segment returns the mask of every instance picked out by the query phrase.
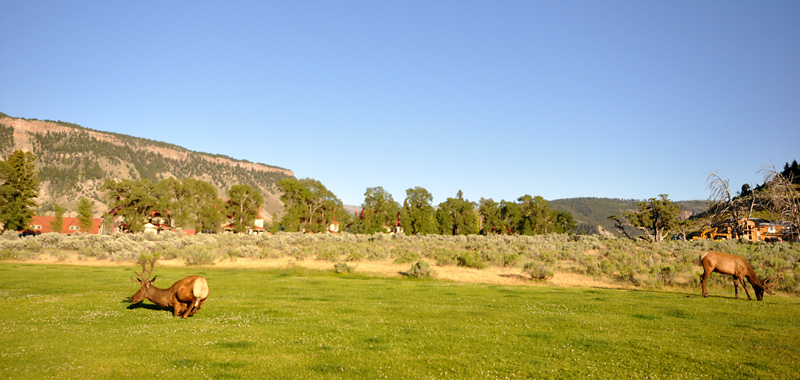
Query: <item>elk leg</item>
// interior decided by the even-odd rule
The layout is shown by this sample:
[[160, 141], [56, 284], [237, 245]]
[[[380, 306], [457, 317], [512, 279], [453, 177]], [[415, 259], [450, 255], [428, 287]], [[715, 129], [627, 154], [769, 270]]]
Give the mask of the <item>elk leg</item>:
[[704, 272], [701, 276], [701, 285], [703, 297], [707, 297], [708, 293], [706, 285], [706, 281], [710, 274], [710, 272], [706, 270], [704, 270]]
[[195, 313], [199, 311], [201, 307], [205, 302], [207, 298], [205, 299], [199, 300], [199, 301], [194, 309], [189, 315], [190, 316], [194, 315]]
[[736, 278], [735, 277], [733, 278], [733, 282], [735, 289], [735, 298], [738, 299], [738, 283]]
[[752, 300], [752, 299], [747, 288], [747, 286], [745, 283], [743, 278], [739, 278], [739, 280], [743, 288], [747, 295], [748, 299], [748, 300]]
[[195, 309], [195, 306], [198, 300], [194, 299], [191, 301], [190, 302], [185, 311], [182, 315], [183, 318], [187, 318], [187, 316], [194, 314], [193, 310]]
[[182, 311], [182, 307], [181, 303], [178, 302], [173, 305], [173, 315], [177, 317]]
[[176, 317], [182, 313], [183, 311], [183, 306], [184, 306], [177, 298], [173, 296], [170, 303], [173, 307], [173, 315]]

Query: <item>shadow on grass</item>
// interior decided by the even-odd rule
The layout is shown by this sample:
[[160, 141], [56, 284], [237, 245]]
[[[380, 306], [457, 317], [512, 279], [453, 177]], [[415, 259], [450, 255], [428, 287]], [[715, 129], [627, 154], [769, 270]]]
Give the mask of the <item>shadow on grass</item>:
[[[659, 294], [669, 295], [684, 296], [687, 298], [704, 298], [699, 288], [697, 291], [687, 290], [671, 290], [649, 289], [623, 288], [615, 288], [599, 286], [592, 286], [592, 289], [598, 289], [611, 291], [634, 292], [640, 293]], [[733, 294], [729, 295], [719, 294], [710, 294], [705, 298], [714, 299], [724, 299], [737, 300]], [[739, 296], [739, 300], [748, 301], [747, 296]], [[756, 301], [755, 296], [752, 301]]]
[[504, 278], [508, 278], [517, 280], [528, 281], [532, 280], [531, 277], [518, 274], [500, 274], [499, 276]]
[[[169, 311], [171, 314], [174, 308], [167, 306], [161, 306], [153, 304], [141, 302], [138, 303], [129, 305], [127, 308], [129, 310], [139, 309], [140, 308], [150, 310], [154, 310]], [[127, 300], [123, 302], [131, 302]]]
[[[173, 314], [174, 310], [172, 306], [160, 306], [155, 304], [142, 302], [128, 305], [126, 309], [130, 310], [141, 309], [170, 312], [168, 313]], [[119, 301], [122, 303], [130, 303], [130, 298], [126, 298]], [[188, 316], [189, 319], [194, 316], [194, 314]]]

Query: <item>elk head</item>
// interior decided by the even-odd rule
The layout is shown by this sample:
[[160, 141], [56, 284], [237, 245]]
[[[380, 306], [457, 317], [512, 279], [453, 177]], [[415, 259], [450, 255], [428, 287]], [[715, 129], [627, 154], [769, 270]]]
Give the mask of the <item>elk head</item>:
[[760, 287], [753, 286], [756, 294], [757, 300], [762, 300], [765, 293], [767, 294], [774, 295], [773, 288], [776, 281], [782, 278], [779, 276], [775, 277], [766, 277], [761, 283]]
[[773, 288], [774, 284], [775, 286], [775, 281], [782, 279], [782, 277], [780, 276], [776, 276], [774, 277], [767, 277], [762, 281], [762, 285], [763, 291], [767, 293], [767, 294], [774, 295]]
[[[141, 260], [142, 269], [142, 273], [133, 272], [137, 275], [137, 279], [130, 278], [133, 281], [141, 284], [140, 288], [131, 298], [131, 302], [135, 304], [143, 301], [147, 297], [147, 293], [150, 288], [157, 277], [150, 278], [153, 270], [154, 264], [157, 258], [146, 260]], [[146, 264], [149, 264], [149, 270], [146, 269]], [[145, 276], [145, 271], [147, 273]]]

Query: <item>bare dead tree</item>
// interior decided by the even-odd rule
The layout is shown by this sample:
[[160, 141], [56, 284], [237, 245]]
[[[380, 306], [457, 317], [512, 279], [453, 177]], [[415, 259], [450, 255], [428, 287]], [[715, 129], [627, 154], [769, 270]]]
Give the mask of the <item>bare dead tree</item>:
[[[717, 172], [710, 172], [706, 181], [711, 192], [709, 199], [712, 203], [714, 211], [714, 219], [719, 220], [723, 218], [726, 214], [730, 214], [736, 222], [739, 218], [739, 210], [736, 206], [730, 188], [728, 179], [722, 179]], [[738, 226], [738, 223], [734, 222], [734, 231], [736, 236], [740, 236], [741, 232]]]
[[735, 237], [744, 236], [744, 224], [738, 222], [747, 213], [747, 218], [751, 218], [758, 199], [754, 191], [748, 196], [741, 194], [738, 198], [733, 195], [730, 189], [729, 180], [721, 178], [717, 172], [713, 172], [708, 175], [707, 181], [708, 187], [711, 191], [710, 199], [714, 212], [714, 219], [718, 221], [729, 215], [733, 220], [732, 226]]
[[761, 172], [764, 176], [765, 184], [765, 188], [763, 192], [766, 203], [770, 210], [793, 223], [792, 229], [792, 233], [796, 235], [800, 226], [800, 191], [798, 191], [798, 186], [794, 184], [794, 179], [791, 172], [786, 176], [775, 168], [773, 163], [762, 168]]

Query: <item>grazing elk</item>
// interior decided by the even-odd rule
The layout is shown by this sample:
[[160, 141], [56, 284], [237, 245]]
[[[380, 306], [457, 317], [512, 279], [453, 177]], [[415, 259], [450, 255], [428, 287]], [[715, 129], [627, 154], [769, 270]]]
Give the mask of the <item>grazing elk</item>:
[[153, 286], [156, 277], [150, 278], [156, 258], [147, 261], [151, 269], [146, 270], [146, 263], [142, 260], [142, 273], [135, 273], [139, 279], [132, 280], [141, 284], [140, 288], [131, 298], [131, 302], [135, 304], [147, 299], [159, 306], [166, 307], [173, 307], [173, 312], [174, 316], [180, 315], [184, 318], [195, 314], [205, 302], [209, 294], [209, 288], [206, 278], [199, 276], [189, 276], [174, 283], [170, 288], [162, 289]]
[[774, 281], [774, 278], [765, 278], [763, 283], [758, 278], [750, 264], [743, 258], [739, 256], [720, 252], [709, 251], [700, 256], [700, 260], [704, 270], [701, 276], [701, 284], [703, 296], [707, 298], [708, 294], [706, 283], [707, 278], [714, 272], [733, 276], [733, 281], [735, 289], [735, 296], [738, 300], [738, 287], [740, 282], [747, 295], [749, 300], [752, 300], [743, 278], [747, 278], [754, 290], [757, 300], [762, 301], [764, 292], [772, 294], [769, 288], [770, 284]]

